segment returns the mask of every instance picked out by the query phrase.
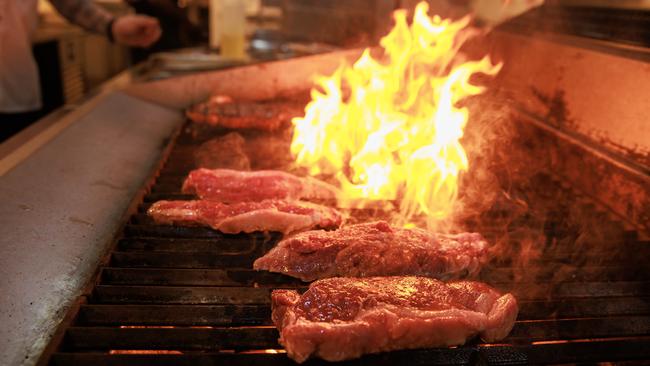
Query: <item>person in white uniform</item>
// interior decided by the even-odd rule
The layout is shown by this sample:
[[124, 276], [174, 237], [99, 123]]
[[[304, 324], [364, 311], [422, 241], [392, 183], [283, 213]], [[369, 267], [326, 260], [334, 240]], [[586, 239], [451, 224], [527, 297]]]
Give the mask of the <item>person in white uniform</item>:
[[[4, 140], [32, 121], [36, 111], [41, 108], [41, 96], [38, 69], [32, 53], [32, 36], [38, 24], [37, 0], [0, 0], [0, 141]], [[132, 47], [147, 47], [154, 43], [161, 36], [161, 29], [156, 18], [139, 15], [126, 15], [115, 17], [101, 7], [89, 0], [50, 0], [59, 13], [71, 22], [91, 32], [105, 35], [112, 41]]]

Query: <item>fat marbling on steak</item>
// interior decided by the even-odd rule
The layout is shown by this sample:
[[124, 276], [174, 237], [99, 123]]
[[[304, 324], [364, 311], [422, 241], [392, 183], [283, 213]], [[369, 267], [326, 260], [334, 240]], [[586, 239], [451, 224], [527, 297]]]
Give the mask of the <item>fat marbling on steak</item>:
[[254, 263], [254, 269], [283, 273], [307, 281], [323, 278], [339, 276], [363, 277], [401, 275], [418, 275], [446, 279], [475, 274], [488, 259], [488, 245], [479, 233], [445, 234], [438, 234], [419, 229], [396, 228], [383, 221], [345, 226], [335, 231], [314, 230], [301, 233], [281, 241], [270, 251]]
[[234, 234], [243, 232], [247, 233], [257, 231], [275, 231], [289, 233], [316, 228], [335, 228], [341, 225], [342, 217], [337, 210], [324, 206], [306, 202], [281, 200], [268, 200], [256, 202], [243, 202], [232, 204], [226, 204], [214, 201], [199, 200], [191, 201], [158, 201], [149, 208], [147, 213], [157, 224], [172, 224], [188, 226], [208, 226], [221, 232]]
[[228, 169], [197, 169], [192, 171], [184, 181], [182, 189], [183, 193], [196, 194], [200, 199], [218, 201], [228, 203], [232, 202], [259, 201], [267, 199], [334, 199], [336, 195], [336, 188], [326, 183], [310, 177], [302, 178], [289, 173], [273, 170], [247, 171], [240, 171]]
[[272, 320], [280, 332], [280, 341], [291, 358], [300, 363], [312, 355], [331, 361], [337, 361], [359, 357], [364, 354], [403, 349], [462, 345], [469, 339], [477, 335], [487, 342], [493, 342], [505, 338], [513, 327], [518, 311], [516, 299], [510, 294], [503, 295], [484, 283], [467, 281], [445, 283], [433, 278], [407, 276], [403, 277], [335, 278], [315, 281], [303, 295], [294, 290], [275, 290], [272, 294]]

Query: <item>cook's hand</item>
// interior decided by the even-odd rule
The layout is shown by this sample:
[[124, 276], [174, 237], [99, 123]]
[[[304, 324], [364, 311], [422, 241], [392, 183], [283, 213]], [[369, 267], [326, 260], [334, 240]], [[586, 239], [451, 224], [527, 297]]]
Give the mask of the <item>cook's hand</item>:
[[117, 18], [112, 25], [112, 31], [114, 39], [117, 43], [135, 47], [149, 47], [160, 38], [162, 32], [158, 20], [152, 17], [139, 15], [125, 15]]

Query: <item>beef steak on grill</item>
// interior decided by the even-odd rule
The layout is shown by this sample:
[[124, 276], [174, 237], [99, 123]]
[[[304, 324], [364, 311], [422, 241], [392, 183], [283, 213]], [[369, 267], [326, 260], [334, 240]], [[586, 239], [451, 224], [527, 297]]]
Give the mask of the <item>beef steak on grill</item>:
[[222, 127], [232, 129], [252, 129], [270, 131], [276, 130], [280, 128], [284, 125], [289, 125], [292, 118], [304, 115], [304, 105], [285, 101], [261, 102], [235, 102], [229, 97], [221, 95], [210, 97], [207, 101], [195, 105], [189, 108], [186, 112], [186, 116], [195, 123]]
[[335, 199], [337, 188], [311, 177], [303, 178], [285, 172], [272, 170], [248, 171], [239, 171], [227, 169], [197, 169], [190, 172], [183, 184], [182, 192], [190, 194], [195, 194], [202, 199], [211, 200], [227, 203], [250, 201], [259, 201], [267, 199]]
[[223, 136], [209, 140], [201, 144], [194, 152], [194, 160], [197, 167], [213, 169], [232, 169], [242, 171], [251, 169], [251, 165], [250, 160], [245, 151], [246, 140], [236, 132], [231, 132]]
[[242, 232], [248, 233], [256, 231], [275, 231], [289, 233], [318, 227], [323, 228], [337, 228], [342, 222], [342, 216], [337, 210], [327, 207], [307, 202], [280, 200], [268, 200], [257, 202], [242, 202], [228, 205], [220, 202], [203, 200], [195, 200], [193, 201], [158, 201], [149, 208], [147, 213], [159, 224], [175, 224], [189, 226], [201, 225], [208, 226], [221, 232], [234, 234]]
[[363, 354], [402, 349], [461, 345], [478, 334], [484, 341], [492, 342], [505, 338], [513, 326], [519, 309], [513, 294], [502, 295], [490, 286], [480, 282], [462, 281], [446, 283], [426, 277], [372, 277], [367, 278], [331, 278], [314, 282], [302, 296], [295, 290], [275, 290], [272, 294], [272, 319], [280, 331], [280, 342], [286, 349], [289, 356], [297, 362], [304, 362], [311, 354], [332, 362], [359, 357]]
[[434, 234], [421, 229], [407, 229], [394, 227], [383, 221], [346, 226], [335, 231], [308, 231], [283, 240], [264, 256], [255, 261], [254, 269], [278, 272], [309, 281], [321, 278], [340, 276], [364, 277], [388, 275], [420, 275], [444, 279], [458, 277], [467, 274], [475, 274], [488, 259], [488, 245], [479, 233], [445, 234]]
[[221, 169], [232, 169], [240, 171], [274, 169], [286, 170], [291, 168], [292, 158], [290, 150], [291, 138], [290, 129], [273, 134], [264, 133], [244, 136], [237, 132], [231, 132], [225, 135], [209, 139], [200, 145], [193, 154], [196, 168]]

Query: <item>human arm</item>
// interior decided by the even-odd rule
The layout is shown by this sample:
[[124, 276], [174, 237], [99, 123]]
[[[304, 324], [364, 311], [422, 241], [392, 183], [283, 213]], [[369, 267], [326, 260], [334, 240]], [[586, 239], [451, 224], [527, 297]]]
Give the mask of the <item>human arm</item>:
[[107, 35], [119, 43], [130, 46], [144, 47], [148, 47], [160, 37], [161, 31], [158, 22], [155, 18], [137, 15], [126, 15], [115, 18], [112, 14], [93, 2], [88, 0], [50, 0], [56, 9], [68, 20], [72, 23], [80, 26], [85, 29], [94, 33], [103, 34]]

